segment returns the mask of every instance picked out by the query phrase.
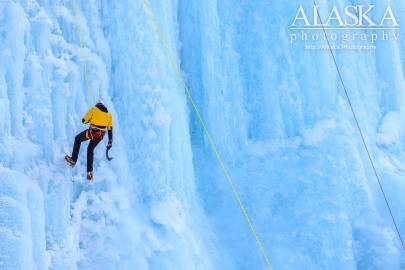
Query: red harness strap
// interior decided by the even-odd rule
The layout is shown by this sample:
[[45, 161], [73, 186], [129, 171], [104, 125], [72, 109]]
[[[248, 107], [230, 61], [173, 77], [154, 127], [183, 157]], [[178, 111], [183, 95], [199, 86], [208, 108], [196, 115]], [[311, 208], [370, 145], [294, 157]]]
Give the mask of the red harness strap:
[[94, 139], [98, 140], [102, 140], [105, 134], [105, 131], [100, 129], [89, 128], [86, 132], [86, 139], [89, 139], [94, 140]]

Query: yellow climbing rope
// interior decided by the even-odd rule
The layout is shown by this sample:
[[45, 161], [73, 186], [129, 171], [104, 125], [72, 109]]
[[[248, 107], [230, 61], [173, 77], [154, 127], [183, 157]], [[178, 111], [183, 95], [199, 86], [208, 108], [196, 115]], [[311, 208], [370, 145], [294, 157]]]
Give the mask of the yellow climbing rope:
[[80, 19], [79, 21], [77, 6], [77, 0], [73, 0], [73, 6], [74, 14], [76, 19], [77, 29], [77, 34], [79, 39], [80, 51], [81, 60], [83, 64], [83, 71], [85, 82], [85, 87], [86, 87], [89, 100], [90, 104], [94, 104], [93, 99], [89, 85], [87, 71], [87, 67], [83, 45], [81, 34]]
[[257, 232], [251, 220], [241, 199], [238, 191], [219, 153], [212, 137], [193, 99], [177, 63], [167, 42], [162, 32], [151, 8], [147, 0], [144, 0], [144, 4], [146, 11], [153, 23], [166, 50], [167, 56], [172, 67], [177, 75], [183, 86], [185, 90], [187, 97], [191, 104], [197, 116], [198, 120], [202, 126], [205, 134], [211, 147], [228, 182], [232, 190], [236, 200], [243, 213], [244, 216], [255, 239], [265, 260], [267, 265], [270, 270], [272, 270], [272, 266], [265, 250]]

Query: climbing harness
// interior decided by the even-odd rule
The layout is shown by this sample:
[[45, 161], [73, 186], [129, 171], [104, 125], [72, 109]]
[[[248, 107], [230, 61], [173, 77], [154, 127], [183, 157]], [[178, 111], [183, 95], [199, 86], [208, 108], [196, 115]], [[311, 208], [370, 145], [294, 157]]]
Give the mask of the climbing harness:
[[220, 166], [220, 167], [232, 190], [236, 200], [244, 216], [255, 239], [265, 260], [267, 265], [270, 270], [272, 270], [272, 266], [262, 243], [256, 230], [253, 224], [241, 199], [238, 191], [233, 180], [230, 175], [224, 162], [220, 155], [212, 137], [198, 109], [187, 85], [177, 63], [167, 42], [162, 32], [151, 8], [147, 0], [144, 0], [144, 6], [148, 15], [153, 23], [160, 38], [166, 50], [166, 54], [171, 66], [177, 75], [179, 79], [182, 84], [188, 99], [192, 106], [196, 115], [198, 120], [203, 128], [203, 130], [214, 153]]
[[102, 140], [104, 138], [105, 132], [105, 131], [101, 129], [95, 128], [93, 126], [89, 126], [91, 127], [86, 131], [86, 135], [85, 133], [87, 139], [96, 140]]
[[[345, 84], [337, 62], [336, 57], [332, 49], [329, 38], [327, 36], [325, 26], [322, 21], [319, 10], [317, 11], [318, 17], [324, 33], [326, 37], [327, 44], [335, 65], [342, 86], [344, 90], [345, 96], [350, 108], [354, 119], [365, 150], [370, 163], [374, 174], [376, 179], [377, 179], [380, 190], [384, 198], [384, 200], [390, 215], [397, 234], [400, 241], [402, 245], [403, 250], [405, 251], [405, 246], [394, 216], [389, 203], [378, 173], [372, 157], [365, 139], [364, 134], [361, 128], [355, 111], [353, 106], [347, 89]], [[313, 3], [316, 8], [319, 9], [319, 8], [315, 0], [313, 0]]]

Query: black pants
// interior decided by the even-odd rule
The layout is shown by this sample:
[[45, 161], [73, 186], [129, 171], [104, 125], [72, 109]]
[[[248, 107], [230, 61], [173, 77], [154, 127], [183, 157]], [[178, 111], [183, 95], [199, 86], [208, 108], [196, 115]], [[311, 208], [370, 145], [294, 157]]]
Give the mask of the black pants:
[[[94, 151], [95, 148], [101, 140], [93, 139], [91, 139], [88, 145], [87, 150], [87, 170], [88, 172], [93, 171], [93, 167]], [[88, 132], [88, 130], [86, 130], [76, 135], [72, 154], [72, 158], [75, 162], [77, 161], [81, 143], [87, 140], [91, 137], [86, 137], [86, 132]]]

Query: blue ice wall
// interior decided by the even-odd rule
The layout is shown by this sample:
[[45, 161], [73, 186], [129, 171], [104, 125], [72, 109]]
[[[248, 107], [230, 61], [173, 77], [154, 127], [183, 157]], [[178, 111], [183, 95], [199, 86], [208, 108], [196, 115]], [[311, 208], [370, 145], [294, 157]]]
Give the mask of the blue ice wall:
[[[265, 262], [214, 156], [179, 81], [167, 60], [164, 47], [141, 1], [114, 1], [100, 0], [78, 1], [78, 13], [91, 92], [88, 96], [84, 81], [73, 1], [0, 1], [0, 225], [0, 269], [267, 269]], [[205, 1], [153, 0], [151, 6], [195, 100], [246, 206], [274, 269], [405, 269], [405, 257], [363, 146], [329, 51], [305, 51], [300, 43], [290, 44], [290, 24], [302, 1], [253, 1], [209, 0]], [[405, 42], [401, 39], [397, 42], [379, 42], [376, 51], [341, 51], [336, 53], [337, 61], [401, 233], [405, 235], [404, 167], [405, 115], [403, 50]], [[104, 157], [105, 141], [95, 151], [95, 182], [88, 184], [85, 179], [85, 144], [81, 151], [79, 164], [72, 170], [64, 164], [63, 157], [70, 152], [75, 134], [87, 128], [81, 124], [82, 116], [96, 99], [103, 99], [114, 116], [113, 162], [107, 162]], [[405, 13], [405, 3], [382, 1], [370, 1], [379, 7], [391, 3], [401, 26]], [[352, 1], [325, 1], [318, 1], [324, 11], [336, 4], [341, 7]]]
[[[72, 1], [0, 1], [0, 8], [0, 115], [1, 136], [0, 142], [0, 269], [171, 269], [174, 264], [177, 269], [214, 269], [215, 246], [211, 242], [210, 224], [206, 221], [196, 193], [189, 130], [189, 120], [185, 98], [165, 59], [162, 48], [145, 12], [142, 2], [78, 1], [77, 7], [91, 92], [88, 96], [83, 77], [83, 68]], [[75, 135], [86, 128], [81, 122], [82, 116], [96, 99], [103, 99], [114, 116], [114, 132], [113, 161], [109, 163], [104, 158], [105, 142], [101, 143], [95, 154], [95, 181], [90, 184], [85, 181], [85, 144], [81, 150], [79, 164], [71, 171], [63, 160], [64, 155], [70, 153]], [[167, 2], [156, 10], [173, 47], [177, 46], [177, 27], [176, 2]]]
[[[275, 269], [404, 269], [404, 254], [360, 137], [329, 51], [305, 51], [302, 43], [290, 44], [290, 25], [301, 4], [311, 11], [311, 4], [298, 1], [213, 1], [189, 1], [180, 3], [180, 31], [182, 68], [188, 83], [236, 183]], [[378, 42], [376, 51], [337, 51], [336, 59], [373, 158], [402, 235], [405, 227], [403, 211], [404, 173], [403, 167], [404, 155], [403, 111], [404, 101], [402, 48], [404, 41], [394, 42]], [[196, 120], [193, 116], [191, 127], [194, 164], [204, 209], [214, 227], [221, 250], [231, 258], [233, 269], [265, 269], [264, 262], [249, 229], [236, 204]], [[352, 1], [320, 1], [321, 9], [327, 12], [334, 4], [341, 7]], [[404, 4], [391, 3], [401, 25], [404, 12]], [[371, 1], [384, 9], [389, 1]]]

